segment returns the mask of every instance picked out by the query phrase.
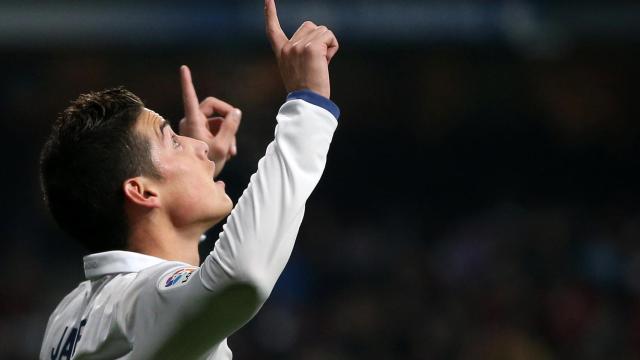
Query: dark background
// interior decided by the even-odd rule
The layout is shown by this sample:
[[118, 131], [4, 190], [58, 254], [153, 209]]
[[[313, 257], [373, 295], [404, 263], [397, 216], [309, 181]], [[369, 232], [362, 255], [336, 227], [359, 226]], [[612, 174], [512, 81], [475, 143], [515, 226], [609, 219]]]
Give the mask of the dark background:
[[[332, 27], [342, 46], [331, 65], [332, 98], [343, 110], [323, 178], [310, 200], [293, 256], [267, 304], [255, 318], [228, 341], [238, 359], [640, 359], [640, 189], [637, 168], [640, 143], [637, 90], [640, 55], [640, 6], [633, 2], [581, 2], [577, 5], [543, 1], [376, 1], [358, 2], [281, 0], [280, 19], [289, 35], [306, 18]], [[82, 248], [58, 230], [44, 208], [38, 183], [38, 154], [55, 116], [82, 92], [123, 85], [142, 97], [147, 106], [175, 122], [183, 116], [177, 67], [191, 65], [198, 94], [224, 98], [244, 111], [238, 142], [239, 154], [221, 173], [232, 199], [237, 200], [272, 137], [276, 111], [286, 95], [263, 31], [261, 0], [251, 1], [154, 2], [0, 1], [0, 145], [1, 161], [0, 234], [0, 359], [37, 358], [47, 318], [61, 298], [82, 279]], [[211, 250], [218, 228], [201, 247], [202, 255]]]

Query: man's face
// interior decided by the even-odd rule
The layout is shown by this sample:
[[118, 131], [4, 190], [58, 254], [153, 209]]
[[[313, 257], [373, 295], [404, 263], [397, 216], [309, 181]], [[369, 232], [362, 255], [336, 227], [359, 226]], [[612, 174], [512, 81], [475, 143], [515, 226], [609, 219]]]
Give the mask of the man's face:
[[151, 158], [162, 179], [154, 179], [162, 209], [166, 211], [174, 225], [178, 227], [199, 224], [210, 226], [218, 222], [230, 213], [233, 203], [225, 192], [225, 186], [223, 182], [213, 180], [215, 165], [207, 156], [208, 147], [204, 142], [189, 137], [177, 135], [160, 115], [148, 109], [144, 108], [137, 119], [136, 130], [149, 140]]

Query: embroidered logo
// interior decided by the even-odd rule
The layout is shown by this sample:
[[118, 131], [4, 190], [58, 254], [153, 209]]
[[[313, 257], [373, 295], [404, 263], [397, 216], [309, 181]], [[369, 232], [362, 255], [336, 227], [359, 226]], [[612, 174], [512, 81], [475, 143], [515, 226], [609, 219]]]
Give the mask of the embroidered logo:
[[184, 285], [188, 282], [191, 277], [193, 273], [198, 267], [187, 267], [174, 270], [163, 276], [160, 281], [159, 286], [161, 290], [179, 287]]

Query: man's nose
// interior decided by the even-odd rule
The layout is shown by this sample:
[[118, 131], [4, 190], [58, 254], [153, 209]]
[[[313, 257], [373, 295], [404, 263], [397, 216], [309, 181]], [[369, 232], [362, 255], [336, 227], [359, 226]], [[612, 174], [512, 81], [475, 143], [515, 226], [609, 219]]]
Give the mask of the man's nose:
[[203, 158], [204, 159], [208, 159], [208, 155], [209, 149], [207, 144], [203, 141], [195, 139], [196, 143], [195, 147], [197, 155]]

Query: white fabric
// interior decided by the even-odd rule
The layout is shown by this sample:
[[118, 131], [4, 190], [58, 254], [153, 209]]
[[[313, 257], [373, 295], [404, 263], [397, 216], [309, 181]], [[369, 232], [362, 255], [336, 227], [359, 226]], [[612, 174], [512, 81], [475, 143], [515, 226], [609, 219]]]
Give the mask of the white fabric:
[[96, 279], [107, 275], [120, 273], [137, 272], [149, 267], [165, 261], [165, 260], [155, 257], [133, 252], [121, 251], [111, 251], [107, 252], [88, 255], [83, 258], [85, 277], [89, 280]]
[[289, 100], [281, 107], [278, 114], [274, 140], [268, 145], [265, 156], [258, 162], [258, 169], [227, 220], [213, 250], [200, 267], [185, 272], [193, 271], [187, 281], [177, 286], [166, 286], [174, 273], [181, 268], [192, 268], [187, 264], [165, 260], [133, 252], [113, 251], [89, 255], [84, 258], [86, 280], [62, 300], [49, 319], [39, 359], [147, 359], [168, 335], [198, 304], [214, 297], [229, 285], [240, 283], [251, 285], [259, 294], [257, 304], [249, 308], [231, 308], [224, 315], [242, 320], [220, 338], [205, 339], [208, 351], [203, 358], [216, 360], [231, 359], [232, 355], [225, 339], [254, 315], [266, 300], [289, 258], [304, 214], [305, 202], [319, 181], [325, 166], [327, 152], [338, 121], [327, 110], [302, 100]]

